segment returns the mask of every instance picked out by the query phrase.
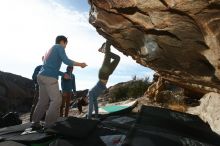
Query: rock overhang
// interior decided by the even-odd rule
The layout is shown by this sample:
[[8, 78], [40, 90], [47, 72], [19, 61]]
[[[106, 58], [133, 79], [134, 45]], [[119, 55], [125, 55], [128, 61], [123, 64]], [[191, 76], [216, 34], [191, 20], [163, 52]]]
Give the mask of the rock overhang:
[[98, 33], [107, 39], [110, 40], [114, 47], [125, 55], [130, 56], [138, 63], [142, 65], [150, 68], [158, 72], [164, 78], [185, 88], [188, 88], [196, 91], [205, 93], [211, 91], [220, 92], [220, 19], [220, 0], [215, 0], [211, 1], [207, 0], [198, 0], [194, 1], [186, 0], [177, 1], [169, 0], [88, 0], [91, 6], [89, 22], [95, 27]]

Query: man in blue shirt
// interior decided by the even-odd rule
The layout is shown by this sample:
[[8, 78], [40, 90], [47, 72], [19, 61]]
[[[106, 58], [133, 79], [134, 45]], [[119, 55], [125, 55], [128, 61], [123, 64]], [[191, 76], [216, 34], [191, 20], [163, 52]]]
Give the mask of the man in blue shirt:
[[60, 117], [63, 117], [63, 109], [65, 106], [65, 117], [67, 117], [69, 112], [70, 100], [71, 102], [72, 95], [75, 95], [76, 94], [76, 90], [75, 77], [73, 73], [72, 75], [73, 68], [72, 66], [68, 66], [66, 70], [66, 74], [68, 74], [70, 78], [69, 79], [65, 79], [63, 76], [61, 79], [62, 95], [62, 103], [60, 109]]
[[[88, 117], [86, 118], [90, 119], [92, 115], [93, 110], [93, 106], [94, 107], [96, 118], [98, 115], [98, 106], [97, 97], [106, 89], [106, 85], [109, 77], [113, 72], [117, 66], [120, 60], [120, 57], [117, 55], [111, 52], [110, 49], [111, 45], [109, 41], [106, 41], [106, 43], [103, 43], [102, 47], [99, 50], [99, 52], [101, 52], [105, 54], [104, 60], [102, 65], [99, 71], [99, 76], [98, 74], [99, 80], [95, 86], [90, 90], [88, 94], [89, 102], [88, 113]], [[113, 60], [113, 61], [110, 60], [114, 59]]]
[[45, 124], [46, 126], [51, 124], [55, 122], [59, 116], [59, 111], [61, 103], [62, 98], [59, 90], [58, 81], [58, 76], [64, 76], [64, 78], [69, 78], [69, 75], [63, 73], [59, 71], [61, 66], [62, 62], [67, 65], [72, 66], [79, 66], [83, 68], [87, 66], [85, 63], [80, 63], [69, 59], [66, 55], [65, 50], [67, 43], [68, 42], [66, 37], [61, 35], [56, 37], [56, 43], [44, 56], [44, 62], [42, 67], [37, 77], [37, 81], [39, 85], [39, 99], [37, 105], [33, 114], [33, 118], [32, 119], [35, 124], [33, 124], [33, 127], [39, 123], [43, 116], [46, 111]]

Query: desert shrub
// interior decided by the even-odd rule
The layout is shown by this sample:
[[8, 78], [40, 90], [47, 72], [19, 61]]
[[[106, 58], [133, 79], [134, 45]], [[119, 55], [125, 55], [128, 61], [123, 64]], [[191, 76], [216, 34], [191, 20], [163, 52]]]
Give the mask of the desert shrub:
[[143, 81], [144, 80], [135, 80], [137, 81], [132, 81], [132, 83], [129, 87], [128, 85], [127, 97], [132, 98], [137, 98], [143, 95], [145, 91], [146, 91], [148, 87], [148, 83]]
[[110, 93], [110, 98], [111, 100], [109, 101], [113, 102], [120, 101], [127, 98], [127, 94], [128, 88], [124, 86], [122, 86], [114, 90]]
[[134, 79], [130, 81], [126, 83], [125, 83], [115, 86], [113, 90], [112, 89], [109, 95], [110, 95], [110, 100], [111, 102], [115, 102], [125, 100], [131, 98], [137, 98], [142, 96], [149, 86], [150, 85], [149, 80], [145, 79], [140, 79], [132, 78]]

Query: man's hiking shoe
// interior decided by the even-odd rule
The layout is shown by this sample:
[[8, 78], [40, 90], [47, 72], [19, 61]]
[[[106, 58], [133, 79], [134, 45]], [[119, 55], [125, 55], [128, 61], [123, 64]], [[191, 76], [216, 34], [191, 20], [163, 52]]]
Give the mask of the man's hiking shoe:
[[34, 123], [32, 123], [31, 127], [33, 131], [42, 130], [44, 127], [42, 123], [36, 122]]

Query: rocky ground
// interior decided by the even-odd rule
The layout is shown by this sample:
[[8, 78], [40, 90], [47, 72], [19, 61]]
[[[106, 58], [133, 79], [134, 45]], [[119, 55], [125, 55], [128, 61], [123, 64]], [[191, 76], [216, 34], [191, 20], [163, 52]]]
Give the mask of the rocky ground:
[[[138, 100], [136, 101], [138, 102], [136, 106], [133, 110], [133, 112], [139, 112], [140, 107], [143, 105], [153, 106], [160, 107], [168, 108], [174, 110], [182, 112], [186, 112], [186, 110], [190, 107], [194, 107], [189, 105], [184, 104], [184, 101], [174, 102], [169, 101], [169, 100], [165, 102], [166, 101], [160, 102], [162, 101], [154, 101], [150, 99], [145, 96], [144, 96], [137, 98], [130, 98], [123, 101], [116, 102], [112, 103], [110, 103], [111, 99], [109, 99], [104, 96], [99, 98], [99, 106], [103, 106], [109, 104], [107, 105], [112, 104], [122, 103], [124, 104], [134, 100]], [[81, 113], [79, 113], [77, 108], [75, 107], [70, 109], [69, 116], [80, 117], [85, 117], [85, 116], [87, 112], [87, 106], [83, 106], [83, 112]], [[29, 117], [30, 113], [26, 113], [21, 115], [21, 119], [23, 120], [23, 123], [29, 122]]]
[[[196, 100], [190, 100], [186, 103], [186, 97], [179, 97], [178, 96], [180, 95], [173, 93], [174, 97], [170, 96], [169, 90], [164, 93], [164, 95], [168, 94], [171, 98], [173, 98], [178, 97], [178, 98], [178, 99], [167, 100], [162, 102], [158, 100], [154, 100], [150, 99], [145, 96], [136, 99], [132, 98], [128, 99], [127, 100], [115, 103], [109, 103], [108, 99], [104, 97], [100, 97], [99, 100], [99, 106], [103, 106], [107, 104], [127, 103], [128, 102], [135, 100], [138, 102], [136, 106], [133, 110], [132, 112], [138, 113], [142, 105], [153, 106], [165, 108], [182, 112], [186, 112], [192, 114], [198, 115], [201, 119], [209, 124], [213, 131], [214, 131], [219, 134], [220, 134], [220, 119], [219, 114], [220, 110], [219, 106], [220, 102], [220, 94], [216, 93], [209, 93], [204, 96], [200, 101]], [[81, 118], [86, 116], [87, 110], [87, 106], [83, 106], [83, 112], [79, 113], [77, 108], [71, 108], [68, 116], [72, 116]], [[23, 123], [25, 123], [29, 122], [29, 119], [30, 113], [27, 113], [20, 116], [23, 121]]]
[[[145, 93], [146, 90], [151, 88], [154, 84], [145, 79], [140, 80], [132, 80], [124, 83], [120, 83], [108, 88], [98, 99], [99, 107], [109, 104], [118, 104], [122, 103], [124, 104], [133, 100], [137, 100], [137, 104], [135, 108], [134, 108], [132, 112], [138, 113], [142, 105], [153, 106], [171, 109], [171, 110], [175, 110], [181, 112], [186, 112], [198, 115], [205, 121], [209, 123], [213, 130], [218, 133], [220, 128], [219, 120], [220, 118], [215, 114], [220, 112], [220, 109], [218, 105], [219, 102], [215, 102], [220, 98], [218, 93], [213, 93], [209, 95], [203, 96], [189, 92], [186, 90], [175, 85], [165, 84], [164, 88], [158, 88], [158, 93], [153, 96], [148, 96], [150, 95]], [[87, 110], [87, 106], [83, 106], [83, 112], [79, 114], [76, 104], [73, 104], [72, 108], [70, 108], [69, 116], [72, 116], [81, 118], [86, 116]], [[25, 123], [29, 122], [30, 113], [25, 113], [20, 116], [24, 124]], [[87, 94], [88, 90], [78, 91], [78, 98]], [[215, 106], [217, 108], [211, 108]]]

